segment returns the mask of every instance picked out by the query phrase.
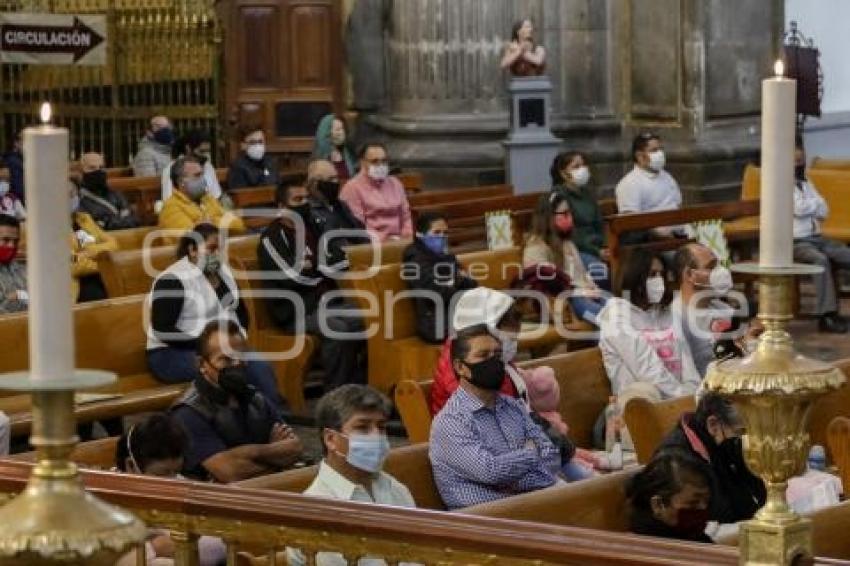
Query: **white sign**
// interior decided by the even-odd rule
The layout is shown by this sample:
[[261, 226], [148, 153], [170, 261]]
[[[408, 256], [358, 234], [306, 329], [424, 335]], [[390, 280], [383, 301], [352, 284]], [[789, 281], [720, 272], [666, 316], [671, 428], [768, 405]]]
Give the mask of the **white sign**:
[[8, 63], [67, 65], [102, 65], [106, 64], [107, 28], [105, 15], [88, 15], [29, 13], [0, 13], [0, 61]]

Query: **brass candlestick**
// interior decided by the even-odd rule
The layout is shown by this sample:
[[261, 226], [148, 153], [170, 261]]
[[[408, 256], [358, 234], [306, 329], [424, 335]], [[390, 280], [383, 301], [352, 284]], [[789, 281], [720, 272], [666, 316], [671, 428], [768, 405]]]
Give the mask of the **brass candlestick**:
[[77, 442], [74, 413], [74, 390], [104, 386], [116, 380], [113, 373], [85, 370], [76, 372], [72, 378], [60, 381], [33, 381], [27, 373], [8, 374], [0, 378], [0, 389], [32, 392], [33, 427], [30, 439], [37, 452], [37, 461], [25, 490], [0, 510], [0, 565], [32, 566], [62, 563], [110, 566], [134, 545], [142, 541], [145, 535], [144, 525], [131, 514], [117, 507], [104, 503], [84, 490], [76, 465], [70, 461], [70, 455]]
[[766, 504], [751, 521], [744, 523], [740, 540], [740, 563], [747, 565], [790, 565], [796, 557], [812, 557], [811, 522], [799, 516], [790, 509], [785, 496], [788, 479], [804, 473], [811, 438], [806, 429], [810, 408], [817, 398], [842, 386], [846, 382], [843, 373], [831, 365], [804, 357], [796, 352], [786, 324], [793, 319], [793, 287], [796, 276], [818, 274], [821, 267], [797, 264], [787, 268], [770, 268], [749, 264], [732, 266], [732, 271], [759, 275], [759, 318], [765, 327], [756, 352], [743, 359], [733, 359], [714, 365], [705, 379], [705, 389], [729, 396], [739, 408], [746, 427], [743, 443], [744, 456], [748, 467], [765, 481], [768, 493]]

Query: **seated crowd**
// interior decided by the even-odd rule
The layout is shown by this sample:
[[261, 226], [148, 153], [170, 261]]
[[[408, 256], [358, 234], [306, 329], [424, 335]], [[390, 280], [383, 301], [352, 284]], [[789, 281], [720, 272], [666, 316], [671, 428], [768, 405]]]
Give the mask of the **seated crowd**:
[[[368, 385], [367, 330], [363, 309], [339, 292], [351, 270], [349, 249], [360, 244], [403, 240], [402, 277], [412, 295], [416, 335], [433, 350], [435, 361], [427, 400], [432, 420], [428, 451], [434, 483], [447, 510], [457, 510], [592, 477], [617, 467], [590, 446], [577, 446], [570, 435], [569, 416], [561, 413], [559, 380], [551, 367], [522, 368], [520, 345], [525, 322], [550, 323], [527, 315], [511, 293], [480, 285], [449, 246], [450, 225], [446, 214], [412, 208], [401, 182], [390, 173], [387, 147], [367, 142], [354, 160], [343, 121], [332, 115], [321, 121], [305, 184], [282, 183], [261, 129], [240, 130], [240, 152], [221, 187], [211, 160], [211, 140], [205, 132], [189, 131], [179, 142], [167, 117], [154, 117], [133, 161], [135, 175], [161, 177], [162, 189], [158, 222], [168, 246], [176, 242], [174, 261], [154, 278], [146, 305], [146, 355], [150, 372], [160, 383], [188, 385], [167, 413], [150, 416], [129, 428], [118, 442], [116, 466], [122, 472], [175, 478], [232, 483], [301, 466], [313, 459], [292, 426], [276, 368], [253, 349], [250, 304], [285, 335], [308, 334], [318, 341], [317, 365], [324, 379], [315, 419], [322, 451], [315, 478], [304, 493], [309, 496], [415, 508], [409, 487], [382, 470], [390, 448], [386, 429], [394, 408], [385, 394]], [[610, 259], [599, 202], [590, 185], [589, 159], [577, 152], [565, 152], [552, 163], [552, 190], [541, 196], [523, 240], [516, 288], [540, 292], [550, 311], [565, 310], [598, 332], [597, 346], [619, 411], [635, 397], [657, 401], [697, 395], [697, 411], [682, 416], [645, 467], [632, 476], [625, 489], [634, 533], [708, 543], [732, 524], [751, 518], [765, 500], [765, 485], [745, 468], [742, 447], [743, 422], [730, 402], [700, 387], [715, 358], [749, 353], [762, 328], [747, 318], [747, 298], [735, 297], [731, 273], [711, 248], [686, 239], [671, 258], [643, 249], [623, 257], [617, 297], [606, 266]], [[111, 190], [101, 154], [85, 153], [69, 185], [74, 294], [80, 302], [107, 298], [98, 269], [99, 256], [119, 249], [115, 231], [138, 227], [139, 218], [122, 193]], [[618, 211], [635, 213], [679, 208], [682, 201], [678, 184], [667, 171], [660, 137], [644, 133], [633, 141], [634, 168], [616, 187]], [[232, 208], [230, 190], [275, 185], [276, 216], [257, 232], [254, 260], [262, 274], [262, 300], [252, 296], [221, 249], [229, 238], [252, 230]], [[818, 226], [829, 211], [802, 169], [795, 192], [795, 253], [801, 261], [843, 267], [850, 262], [846, 247], [822, 238]], [[0, 213], [0, 314], [27, 310], [27, 274], [19, 258], [26, 212], [18, 202]], [[829, 276], [817, 281], [818, 313], [824, 331], [846, 331]], [[166, 532], [151, 532], [144, 551], [148, 560], [174, 557], [174, 544]], [[201, 564], [218, 564], [226, 553], [221, 539], [205, 537], [199, 541]], [[631, 236], [637, 243], [679, 234], [676, 226]], [[613, 424], [601, 413], [594, 431], [597, 448]], [[8, 451], [8, 419], [0, 411], [0, 451]], [[346, 564], [343, 556], [320, 552], [316, 564]], [[287, 550], [289, 564], [308, 563], [298, 548]]]

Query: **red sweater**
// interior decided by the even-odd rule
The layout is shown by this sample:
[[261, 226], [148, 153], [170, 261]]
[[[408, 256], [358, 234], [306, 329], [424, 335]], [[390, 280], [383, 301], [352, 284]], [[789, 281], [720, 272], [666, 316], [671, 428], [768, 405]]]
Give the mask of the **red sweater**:
[[[433, 381], [431, 389], [430, 408], [432, 416], [435, 416], [442, 408], [458, 387], [459, 383], [454, 371], [451, 360], [451, 339], [449, 338], [444, 342], [438, 362], [433, 375]], [[501, 387], [500, 392], [504, 394], [515, 398], [519, 396], [514, 384], [509, 375], [506, 374]]]

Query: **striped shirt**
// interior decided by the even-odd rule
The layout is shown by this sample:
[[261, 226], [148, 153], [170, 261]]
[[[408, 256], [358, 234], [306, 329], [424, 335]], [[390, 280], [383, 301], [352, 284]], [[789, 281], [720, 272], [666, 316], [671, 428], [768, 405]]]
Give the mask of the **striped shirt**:
[[521, 401], [499, 394], [493, 408], [488, 407], [461, 386], [455, 392], [433, 422], [429, 450], [435, 481], [447, 509], [457, 509], [551, 486], [556, 482], [560, 461], [559, 451], [540, 428], [530, 418]]

